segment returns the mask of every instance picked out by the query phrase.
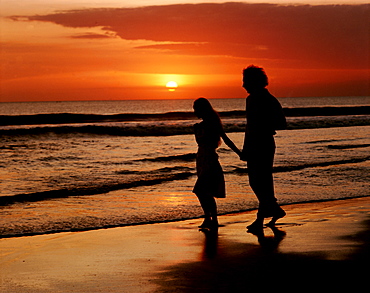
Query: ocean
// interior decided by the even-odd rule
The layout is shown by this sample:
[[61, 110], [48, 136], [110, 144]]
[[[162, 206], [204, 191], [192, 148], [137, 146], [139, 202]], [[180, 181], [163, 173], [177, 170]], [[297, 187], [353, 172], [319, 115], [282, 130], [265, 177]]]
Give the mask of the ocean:
[[[192, 112], [192, 100], [124, 100], [117, 101], [0, 103], [0, 238], [72, 231], [77, 231], [198, 218], [202, 216], [202, 211], [192, 189], [196, 180], [195, 163], [196, 144], [193, 133], [193, 124], [199, 121]], [[287, 117], [289, 129], [280, 131], [276, 135], [277, 149], [274, 170], [276, 196], [282, 205], [306, 202], [332, 200], [370, 195], [370, 97], [279, 98]], [[225, 174], [227, 198], [218, 200], [219, 214], [232, 213], [255, 209], [258, 204], [248, 184], [246, 165], [223, 143], [217, 151]], [[244, 115], [245, 99], [214, 99], [210, 102], [220, 114], [226, 131], [235, 144], [241, 148], [244, 136], [245, 119]]]

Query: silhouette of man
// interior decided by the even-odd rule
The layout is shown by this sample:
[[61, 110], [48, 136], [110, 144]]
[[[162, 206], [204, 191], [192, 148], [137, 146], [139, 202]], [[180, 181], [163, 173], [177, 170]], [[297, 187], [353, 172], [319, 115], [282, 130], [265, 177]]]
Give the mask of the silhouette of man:
[[263, 232], [263, 223], [265, 218], [273, 217], [268, 226], [274, 226], [277, 220], [285, 216], [285, 212], [278, 204], [274, 193], [273, 172], [273, 163], [275, 151], [275, 142], [274, 137], [277, 129], [286, 129], [286, 120], [279, 102], [266, 88], [268, 84], [268, 80], [267, 76], [262, 68], [251, 65], [243, 70], [243, 87], [249, 94], [246, 100], [246, 129], [243, 149], [240, 158], [247, 162], [249, 181], [251, 187], [259, 202], [259, 206], [257, 214], [257, 219], [250, 225], [247, 228], [249, 232], [257, 234]]

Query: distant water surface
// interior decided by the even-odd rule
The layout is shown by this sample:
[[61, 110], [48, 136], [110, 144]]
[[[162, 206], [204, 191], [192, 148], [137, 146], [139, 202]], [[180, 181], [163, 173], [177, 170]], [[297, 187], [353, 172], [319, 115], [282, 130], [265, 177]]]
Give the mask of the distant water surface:
[[[121, 101], [86, 101], [38, 102], [6, 103], [0, 103], [0, 115], [25, 115], [47, 113], [67, 113], [90, 114], [111, 114], [134, 113], [161, 113], [183, 111], [191, 111], [192, 104], [193, 100], [123, 100]], [[370, 97], [306, 97], [302, 98], [278, 98], [283, 107], [295, 107], [340, 106], [357, 106], [370, 105]], [[241, 110], [245, 109], [245, 99], [211, 99], [213, 107], [219, 111], [224, 111]]]

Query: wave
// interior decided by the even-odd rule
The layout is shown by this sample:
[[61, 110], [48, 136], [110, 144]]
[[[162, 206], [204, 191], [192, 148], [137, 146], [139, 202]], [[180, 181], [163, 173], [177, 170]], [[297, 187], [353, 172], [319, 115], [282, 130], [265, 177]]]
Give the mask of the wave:
[[177, 155], [171, 156], [162, 156], [154, 158], [147, 158], [135, 160], [136, 161], [141, 161], [146, 162], [144, 161], [153, 162], [157, 162], [176, 161], [183, 161], [187, 162], [190, 161], [194, 161], [196, 157], [196, 154], [194, 153], [190, 153], [188, 154]]
[[185, 180], [194, 175], [194, 172], [183, 172], [172, 174], [168, 174], [168, 171], [164, 170], [159, 170], [156, 172], [145, 172], [145, 177], [141, 176], [144, 172], [124, 171], [120, 174], [125, 174], [138, 175], [138, 177], [122, 182], [113, 182], [109, 184], [77, 187], [54, 190], [23, 194], [18, 194], [10, 196], [0, 196], [0, 206], [10, 205], [15, 203], [44, 201], [44, 200], [65, 198], [75, 196], [84, 196], [102, 194], [117, 190], [127, 189], [142, 186], [151, 186], [161, 184], [165, 182], [179, 180]]
[[[77, 134], [96, 135], [127, 136], [167, 136], [193, 134], [193, 125], [195, 121], [185, 121], [162, 122], [144, 122], [130, 123], [121, 122], [106, 124], [95, 124], [57, 125], [49, 125], [30, 127], [26, 127], [22, 126], [0, 129], [0, 136], [15, 136], [55, 134], [58, 135], [73, 135]], [[370, 115], [353, 116], [303, 117], [287, 117], [287, 130], [298, 129], [323, 128], [337, 127], [364, 126], [370, 125]], [[222, 121], [226, 132], [245, 132], [245, 123], [244, 119], [226, 119]]]
[[[21, 237], [52, 234], [66, 232], [80, 232], [122, 227], [175, 222], [202, 218], [203, 216], [190, 210], [186, 210], [186, 212], [180, 213], [174, 213], [170, 211], [166, 213], [154, 213], [145, 216], [135, 215], [135, 217], [125, 217], [125, 215], [109, 218], [111, 217], [105, 217], [101, 218], [97, 217], [74, 217], [68, 218], [62, 221], [55, 220], [45, 221], [38, 225], [32, 225], [22, 224], [15, 226], [6, 226], [0, 227], [0, 239]], [[300, 199], [294, 202], [287, 202], [281, 203], [282, 206], [295, 204], [325, 202], [328, 202], [358, 198], [369, 197], [369, 195], [350, 195], [337, 198], [309, 199]], [[235, 214], [255, 210], [257, 206], [246, 207], [244, 205], [225, 211], [219, 211], [219, 215]]]
[[370, 144], [359, 144], [351, 145], [345, 144], [347, 145], [328, 145], [327, 148], [332, 149], [352, 149], [357, 148], [370, 147]]
[[284, 112], [287, 117], [313, 116], [332, 116], [355, 115], [370, 115], [370, 106], [352, 106], [350, 107], [316, 107], [294, 108], [283, 108]]
[[92, 114], [59, 113], [51, 114], [20, 115], [0, 115], [0, 125], [4, 126], [9, 125], [32, 125], [55, 124], [87, 123], [110, 122], [131, 122], [135, 121], [176, 120], [181, 120], [194, 119], [197, 117], [191, 112], [169, 112], [160, 114], [155, 113], [145, 114], [137, 113], [115, 114], [110, 115]]
[[[155, 121], [178, 120], [194, 120], [196, 117], [193, 112], [168, 112], [166, 113], [152, 113], [148, 114], [136, 113], [114, 114], [109, 115], [91, 114], [60, 113], [50, 114], [20, 115], [0, 115], [0, 126], [21, 125], [45, 125], [64, 124], [112, 122]], [[287, 117], [320, 116], [331, 116], [354, 115], [370, 115], [370, 106], [352, 106], [350, 107], [317, 107], [295, 108], [284, 108], [284, 112]], [[228, 119], [237, 118], [245, 118], [245, 110], [235, 110], [233, 111], [229, 111], [219, 112], [220, 117]]]
[[[123, 170], [117, 171], [117, 174], [126, 175], [137, 175], [146, 176], [152, 174], [158, 175], [159, 174], [166, 174], [175, 172], [182, 172], [187, 175], [193, 172], [193, 168], [186, 167], [180, 166], [175, 166], [173, 167], [166, 167], [155, 170], [149, 171], [143, 171], [127, 170]], [[174, 176], [176, 177], [168, 177], [166, 181], [179, 179], [183, 179], [180, 177], [182, 176], [178, 177]], [[144, 183], [144, 185], [148, 185], [145, 182]], [[176, 174], [179, 175], [178, 173]]]
[[[0, 227], [0, 239], [13, 238], [30, 236], [44, 235], [67, 232], [77, 232], [90, 231], [122, 227], [145, 225], [183, 221], [197, 219], [204, 217], [187, 210], [187, 213], [173, 215], [172, 213], [164, 214], [153, 214], [152, 217], [146, 215], [146, 217], [136, 216], [133, 218], [119, 217], [111, 218], [103, 218], [103, 219], [96, 217], [82, 218], [78, 217], [74, 218], [69, 218], [63, 221], [50, 221], [37, 226], [20, 225], [16, 227]], [[315, 199], [307, 200], [304, 199], [294, 202], [281, 203], [282, 206], [295, 204], [325, 202], [330, 202], [334, 201], [368, 197], [368, 195], [359, 195], [357, 196], [351, 196], [336, 198]], [[258, 207], [252, 206], [248, 208], [240, 207], [236, 210], [232, 210], [218, 213], [219, 215], [236, 214], [254, 210]]]
[[189, 125], [184, 125], [178, 124], [174, 125], [152, 124], [123, 124], [117, 125], [82, 125], [64, 126], [66, 125], [58, 126], [49, 126], [26, 128], [22, 128], [0, 129], [0, 135], [7, 136], [39, 135], [42, 135], [51, 133], [59, 135], [70, 134], [106, 135], [119, 136], [165, 136], [189, 134], [193, 133], [193, 128]]
[[[321, 162], [307, 163], [298, 165], [286, 166], [277, 166], [273, 167], [273, 172], [276, 173], [287, 172], [296, 171], [308, 168], [322, 167], [326, 167], [336, 165], [351, 164], [364, 162], [370, 160], [370, 156], [366, 156], [366, 157], [359, 158], [355, 158], [340, 160]], [[248, 173], [248, 169], [246, 168], [235, 168], [235, 170], [227, 172], [230, 173], [234, 172], [243, 174], [244, 173]]]
[[[107, 193], [111, 191], [127, 189], [142, 186], [151, 186], [160, 184], [167, 182], [188, 179], [196, 175], [194, 168], [179, 166], [161, 168], [150, 171], [139, 171], [123, 170], [117, 171], [117, 174], [124, 175], [133, 175], [127, 177], [126, 181], [118, 182], [112, 182], [101, 185], [81, 186], [77, 187], [23, 194], [18, 194], [10, 196], [0, 196], [0, 206], [4, 206], [22, 202], [32, 202], [64, 198], [75, 196], [87, 196]], [[336, 165], [359, 163], [370, 160], [370, 155], [364, 157], [331, 161], [323, 162], [309, 163], [287, 166], [275, 166], [272, 172], [277, 173], [296, 171], [307, 168], [324, 167]], [[171, 156], [167, 158], [159, 157], [155, 159], [149, 159], [158, 161], [169, 160], [195, 160], [195, 154], [188, 154], [179, 156]], [[233, 169], [223, 173], [228, 174], [238, 174], [242, 175], [248, 173], [248, 168], [233, 167]], [[367, 147], [370, 145], [362, 145], [362, 147]]]

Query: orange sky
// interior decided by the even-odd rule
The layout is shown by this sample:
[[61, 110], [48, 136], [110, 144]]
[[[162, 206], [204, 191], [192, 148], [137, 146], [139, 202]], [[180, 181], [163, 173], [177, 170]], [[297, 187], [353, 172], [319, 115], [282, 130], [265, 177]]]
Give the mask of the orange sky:
[[[370, 77], [370, 15], [369, 4], [343, 5], [295, 5], [231, 3], [179, 4], [167, 4], [163, 1], [150, 1], [157, 6], [132, 7], [133, 5], [114, 4], [105, 5], [103, 1], [95, 1], [93, 6], [88, 6], [85, 1], [68, 6], [69, 1], [58, 0], [54, 6], [47, 1], [37, 0], [38, 5], [29, 7], [4, 0], [7, 9], [1, 14], [0, 48], [1, 68], [0, 101], [93, 100], [187, 98], [191, 99], [201, 96], [212, 98], [240, 98], [247, 95], [241, 87], [241, 71], [246, 65], [253, 64], [264, 67], [270, 79], [269, 90], [278, 97], [313, 96], [361, 96], [370, 95], [369, 81]], [[169, 91], [164, 87], [169, 80], [175, 80], [179, 86], [175, 91]]]

